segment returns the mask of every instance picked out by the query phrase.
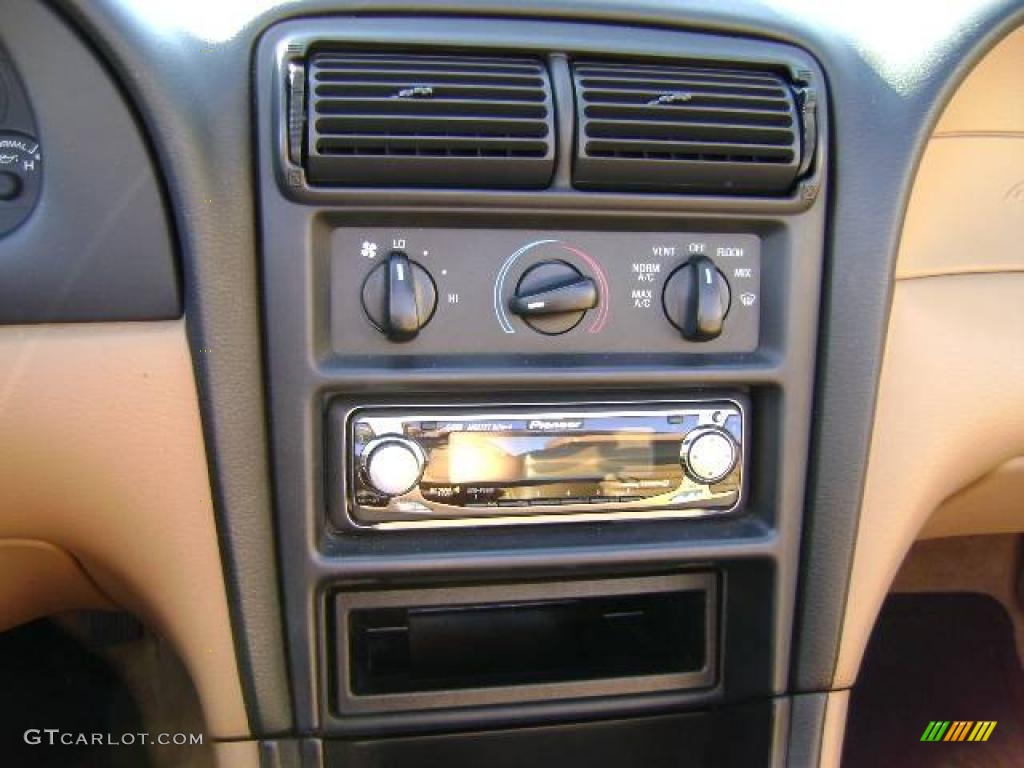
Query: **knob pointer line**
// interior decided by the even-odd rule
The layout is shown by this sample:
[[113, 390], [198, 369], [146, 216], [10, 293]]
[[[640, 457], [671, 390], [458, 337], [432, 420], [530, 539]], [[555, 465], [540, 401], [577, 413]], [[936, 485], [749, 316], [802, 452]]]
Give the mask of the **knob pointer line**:
[[521, 247], [508, 257], [499, 270], [493, 293], [493, 300], [496, 317], [505, 334], [514, 334], [515, 330], [510, 321], [502, 304], [501, 298], [505, 277], [516, 260], [523, 254], [535, 247], [545, 244], [556, 244], [558, 240], [548, 239], [534, 241]]

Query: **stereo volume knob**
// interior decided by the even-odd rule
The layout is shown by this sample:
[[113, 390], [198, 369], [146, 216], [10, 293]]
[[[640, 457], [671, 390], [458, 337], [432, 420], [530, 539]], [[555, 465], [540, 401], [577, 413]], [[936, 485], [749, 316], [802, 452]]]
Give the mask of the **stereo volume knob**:
[[362, 454], [362, 466], [366, 480], [373, 489], [385, 496], [399, 496], [405, 494], [417, 485], [423, 472], [425, 464], [425, 453], [418, 443], [400, 436], [383, 436], [367, 443]]
[[680, 452], [680, 458], [687, 475], [695, 481], [704, 484], [713, 484], [725, 478], [735, 467], [739, 457], [738, 446], [729, 432], [717, 427], [700, 427], [687, 434], [683, 441]]

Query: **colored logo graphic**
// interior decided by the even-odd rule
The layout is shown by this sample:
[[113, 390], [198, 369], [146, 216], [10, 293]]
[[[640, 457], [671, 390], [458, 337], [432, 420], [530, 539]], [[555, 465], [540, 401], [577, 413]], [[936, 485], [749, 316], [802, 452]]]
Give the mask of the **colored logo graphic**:
[[961, 742], [966, 741], [981, 742], [988, 741], [998, 721], [930, 721], [920, 739], [923, 742], [935, 742], [939, 741], [954, 742]]

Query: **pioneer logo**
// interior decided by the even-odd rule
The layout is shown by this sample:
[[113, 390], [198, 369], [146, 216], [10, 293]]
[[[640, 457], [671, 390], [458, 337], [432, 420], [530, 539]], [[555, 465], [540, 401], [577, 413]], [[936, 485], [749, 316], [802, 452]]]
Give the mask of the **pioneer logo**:
[[528, 426], [529, 430], [543, 431], [570, 430], [580, 429], [583, 425], [583, 420], [544, 420], [536, 419], [529, 421]]

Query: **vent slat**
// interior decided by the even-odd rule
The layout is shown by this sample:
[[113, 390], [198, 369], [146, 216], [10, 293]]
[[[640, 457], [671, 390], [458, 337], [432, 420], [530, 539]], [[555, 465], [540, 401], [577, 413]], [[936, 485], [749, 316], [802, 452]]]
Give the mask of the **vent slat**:
[[378, 152], [387, 155], [426, 154], [432, 156], [523, 156], [542, 157], [547, 147], [546, 142], [526, 139], [495, 139], [491, 137], [442, 137], [420, 136], [414, 139], [406, 138], [384, 137], [373, 135], [353, 135], [342, 138], [325, 138], [318, 141], [318, 150], [326, 154], [373, 154]]
[[678, 91], [728, 95], [733, 94], [777, 98], [785, 98], [785, 90], [776, 86], [726, 83], [688, 79], [664, 78], [643, 80], [630, 78], [606, 78], [594, 78], [581, 80], [580, 84], [587, 88], [606, 89], [637, 90], [659, 93]]
[[793, 183], [799, 163], [800, 141], [795, 100], [787, 82], [773, 72], [741, 69], [607, 62], [574, 62], [573, 77], [577, 101], [577, 136], [573, 183], [584, 188], [714, 192], [768, 194], [785, 192]]
[[736, 109], [728, 108], [723, 109], [664, 106], [655, 107], [626, 105], [594, 105], [586, 108], [585, 113], [587, 118], [624, 122], [665, 123], [681, 126], [689, 125], [754, 126], [780, 126], [787, 127], [792, 124], [792, 118], [789, 113], [768, 112], [757, 110]]
[[[695, 107], [703, 106], [729, 108], [747, 108], [790, 113], [791, 105], [784, 94], [777, 97], [770, 97], [733, 93], [724, 94], [717, 92], [691, 92], [691, 98], [686, 102], [688, 106]], [[665, 91], [644, 88], [634, 89], [612, 89], [588, 90], [587, 95], [589, 104], [632, 105], [648, 105], [659, 98]]]
[[540, 60], [524, 58], [324, 51], [311, 55], [309, 63], [310, 96], [307, 107], [307, 170], [311, 179], [323, 183], [375, 186], [386, 185], [470, 187], [543, 187], [549, 183], [554, 165], [552, 97], [546, 69]]
[[772, 162], [792, 160], [793, 154], [791, 148], [778, 146], [725, 142], [679, 142], [649, 141], [638, 139], [612, 141], [590, 140], [586, 149], [590, 152], [634, 157], [649, 156], [674, 156], [692, 158], [707, 156], [717, 158], [746, 157], [763, 157]]
[[633, 82], [682, 82], [702, 84], [718, 84], [725, 87], [740, 86], [759, 88], [779, 88], [779, 81], [773, 77], [752, 77], [741, 75], [732, 75], [711, 70], [693, 70], [669, 68], [653, 68], [642, 70], [627, 68], [610, 68], [598, 70], [577, 69], [580, 78], [591, 83], [607, 80], [626, 83]]
[[480, 58], [469, 56], [442, 56], [423, 54], [411, 54], [407, 56], [385, 55], [335, 54], [327, 52], [316, 53], [317, 66], [323, 69], [327, 69], [339, 67], [348, 69], [364, 67], [392, 70], [408, 67], [420, 72], [436, 70], [476, 71], [532, 72], [539, 74], [543, 71], [543, 66], [539, 61], [513, 58]]
[[[389, 100], [399, 100], [398, 94], [401, 90], [408, 87], [408, 82], [392, 78], [386, 81], [371, 83], [358, 83], [352, 82], [324, 84], [316, 86], [315, 93], [327, 100], [335, 97], [346, 100], [355, 98]], [[543, 91], [536, 86], [492, 86], [485, 88], [488, 100], [531, 103], [544, 101]], [[467, 83], [456, 83], [446, 84], [428, 83], [434, 92], [434, 102], [443, 99], [451, 101], [478, 100], [482, 90], [478, 81]]]
[[535, 120], [497, 119], [480, 120], [474, 117], [437, 119], [402, 116], [349, 115], [343, 118], [320, 118], [317, 127], [321, 133], [336, 136], [367, 134], [402, 136], [472, 136], [545, 138], [547, 130], [545, 125]]
[[537, 88], [543, 86], [544, 80], [539, 73], [523, 74], [507, 74], [488, 72], [473, 72], [468, 74], [448, 71], [427, 72], [411, 68], [376, 70], [359, 70], [346, 68], [335, 71], [316, 71], [315, 82], [319, 84], [330, 83], [369, 83], [403, 81], [405, 86], [416, 85], [465, 84], [483, 86], [517, 86]]
[[791, 145], [792, 132], [787, 129], [779, 129], [737, 124], [650, 121], [642, 120], [604, 120], [590, 120], [587, 129], [588, 136], [596, 138], [616, 138], [629, 139], [634, 138], [669, 141], [685, 137], [712, 141], [716, 140], [787, 146]]
[[361, 98], [348, 100], [324, 99], [318, 106], [317, 113], [323, 116], [368, 114], [393, 116], [397, 119], [403, 116], [415, 116], [434, 115], [442, 119], [472, 117], [480, 119], [519, 117], [532, 119], [540, 124], [544, 124], [544, 119], [548, 113], [546, 105], [529, 102], [493, 102], [479, 99], [449, 100], [442, 99], [418, 101], [414, 100], [382, 100]]

